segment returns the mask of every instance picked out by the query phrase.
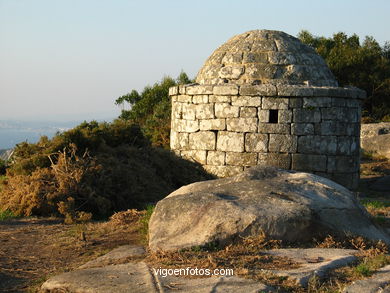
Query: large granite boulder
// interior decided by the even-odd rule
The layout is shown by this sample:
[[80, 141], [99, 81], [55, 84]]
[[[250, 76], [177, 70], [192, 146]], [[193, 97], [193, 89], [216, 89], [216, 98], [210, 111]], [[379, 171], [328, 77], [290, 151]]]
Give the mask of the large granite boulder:
[[383, 156], [390, 159], [390, 122], [381, 122], [383, 123], [362, 124], [361, 129], [361, 146], [365, 151], [375, 153], [378, 155]]
[[307, 173], [277, 169], [272, 167], [257, 166], [246, 170], [240, 174], [232, 177], [194, 183], [183, 187], [175, 191], [162, 200], [158, 202], [149, 223], [149, 245], [151, 250], [173, 250], [216, 242], [223, 245], [241, 236], [256, 235], [262, 230], [271, 238], [294, 242], [310, 240], [314, 237], [329, 234], [352, 234], [359, 235], [372, 239], [380, 239], [390, 244], [390, 236], [373, 224], [367, 212], [358, 202], [350, 191], [338, 184], [322, 177]]

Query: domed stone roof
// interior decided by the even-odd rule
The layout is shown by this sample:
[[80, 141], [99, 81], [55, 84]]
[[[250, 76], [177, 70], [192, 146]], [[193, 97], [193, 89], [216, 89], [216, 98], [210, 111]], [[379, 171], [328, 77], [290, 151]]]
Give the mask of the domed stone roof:
[[200, 84], [275, 84], [322, 86], [338, 86], [336, 79], [322, 58], [310, 47], [304, 44], [298, 39], [285, 33], [280, 31], [260, 30], [254, 30], [233, 37], [213, 52], [197, 75], [196, 82]]

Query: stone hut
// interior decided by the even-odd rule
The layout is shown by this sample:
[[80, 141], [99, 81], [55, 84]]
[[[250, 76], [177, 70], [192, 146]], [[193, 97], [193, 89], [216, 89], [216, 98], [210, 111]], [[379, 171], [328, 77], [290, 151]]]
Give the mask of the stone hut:
[[361, 101], [365, 96], [365, 92], [356, 88], [341, 88], [324, 61], [313, 49], [305, 45], [296, 38], [280, 31], [256, 30], [235, 36], [212, 53], [198, 73], [195, 83], [169, 88], [172, 101], [171, 149], [181, 156], [199, 163], [208, 171], [220, 177], [226, 177], [237, 173], [250, 166], [261, 164], [314, 173], [331, 179], [349, 188], [357, 188], [359, 173], [359, 150], [361, 107]]

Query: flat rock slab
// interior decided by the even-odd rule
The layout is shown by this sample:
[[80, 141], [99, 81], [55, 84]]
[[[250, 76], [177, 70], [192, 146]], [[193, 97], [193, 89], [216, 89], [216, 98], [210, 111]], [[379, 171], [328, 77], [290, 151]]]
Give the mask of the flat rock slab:
[[134, 262], [126, 264], [112, 265], [103, 267], [82, 269], [62, 274], [49, 279], [41, 286], [41, 292], [48, 293], [66, 292], [69, 293], [120, 293], [124, 292], [141, 293], [151, 293], [176, 292], [179, 290], [182, 292], [207, 293], [220, 293], [225, 292], [229, 293], [266, 292], [276, 292], [272, 288], [256, 281], [231, 276], [227, 277], [214, 277], [198, 279], [193, 279], [169, 276], [165, 277], [155, 274], [153, 269], [149, 268], [144, 262]]
[[97, 258], [94, 260], [90, 261], [79, 267], [79, 269], [83, 269], [97, 267], [108, 266], [106, 265], [125, 263], [123, 262], [128, 262], [129, 259], [143, 256], [145, 254], [145, 250], [142, 246], [130, 245], [125, 245], [117, 248], [102, 256]]
[[290, 258], [301, 265], [301, 267], [291, 270], [272, 270], [271, 272], [279, 276], [285, 276], [296, 280], [302, 286], [306, 287], [311, 277], [316, 276], [321, 278], [325, 276], [327, 272], [333, 269], [349, 265], [357, 260], [356, 254], [357, 250], [345, 249], [312, 248], [306, 249], [280, 249], [268, 251], [267, 253], [272, 255]]
[[273, 292], [278, 292], [271, 287], [255, 281], [236, 277], [232, 276], [226, 277], [216, 277], [193, 279], [186, 279], [175, 277], [171, 277], [167, 276], [169, 277], [163, 278], [159, 277], [159, 287], [161, 288], [161, 292], [178, 292], [205, 293], [233, 293], [240, 292], [244, 293]]
[[390, 265], [387, 265], [376, 272], [373, 276], [368, 279], [356, 281], [351, 285], [346, 288], [343, 292], [346, 293], [390, 293]]
[[148, 268], [144, 262], [139, 262], [137, 263], [133, 263], [105, 266], [107, 267], [84, 269], [66, 273], [51, 278], [44, 283], [41, 288], [41, 292], [50, 293], [48, 292], [87, 293], [126, 293], [130, 292], [139, 293], [149, 293], [158, 292], [155, 281]]
[[381, 128], [380, 130], [379, 128], [377, 135], [369, 136], [363, 135], [365, 136], [361, 136], [361, 146], [365, 151], [375, 153], [378, 155], [383, 156], [389, 159], [390, 159], [390, 136], [389, 129], [387, 128]]

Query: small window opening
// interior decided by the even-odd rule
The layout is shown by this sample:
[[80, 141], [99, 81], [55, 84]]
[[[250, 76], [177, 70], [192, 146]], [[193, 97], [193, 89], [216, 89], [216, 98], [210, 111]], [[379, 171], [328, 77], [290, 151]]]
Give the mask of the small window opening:
[[278, 123], [278, 110], [269, 110], [269, 123]]

